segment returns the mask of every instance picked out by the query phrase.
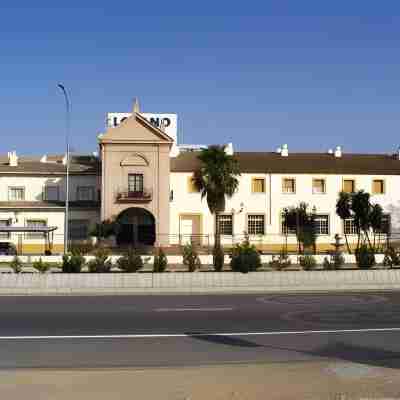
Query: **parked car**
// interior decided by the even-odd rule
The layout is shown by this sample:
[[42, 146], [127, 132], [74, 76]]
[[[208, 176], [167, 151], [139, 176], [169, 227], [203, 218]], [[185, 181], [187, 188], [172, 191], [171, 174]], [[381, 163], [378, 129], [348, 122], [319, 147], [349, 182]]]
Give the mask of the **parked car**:
[[0, 242], [0, 255], [17, 255], [17, 253], [15, 245], [11, 243], [7, 242]]

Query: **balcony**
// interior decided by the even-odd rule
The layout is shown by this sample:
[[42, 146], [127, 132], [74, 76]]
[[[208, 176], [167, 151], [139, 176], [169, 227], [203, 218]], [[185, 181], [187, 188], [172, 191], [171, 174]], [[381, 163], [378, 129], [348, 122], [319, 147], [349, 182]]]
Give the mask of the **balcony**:
[[127, 190], [123, 190], [117, 191], [116, 196], [116, 201], [119, 203], [143, 203], [150, 202], [152, 199], [152, 190], [150, 189], [145, 189], [142, 191], [130, 191], [126, 189]]

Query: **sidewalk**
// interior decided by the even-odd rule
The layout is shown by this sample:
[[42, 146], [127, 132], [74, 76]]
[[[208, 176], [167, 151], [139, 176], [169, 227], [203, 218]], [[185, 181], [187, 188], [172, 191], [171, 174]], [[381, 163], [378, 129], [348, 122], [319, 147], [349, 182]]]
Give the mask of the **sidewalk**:
[[312, 400], [395, 399], [400, 399], [400, 371], [396, 369], [384, 368], [338, 361], [319, 361], [317, 362], [277, 363], [250, 365], [232, 365], [159, 369], [67, 370], [32, 370], [0, 371], [0, 397], [6, 399], [55, 400], [108, 400], [112, 399], [181, 400], [274, 400], [299, 399]]

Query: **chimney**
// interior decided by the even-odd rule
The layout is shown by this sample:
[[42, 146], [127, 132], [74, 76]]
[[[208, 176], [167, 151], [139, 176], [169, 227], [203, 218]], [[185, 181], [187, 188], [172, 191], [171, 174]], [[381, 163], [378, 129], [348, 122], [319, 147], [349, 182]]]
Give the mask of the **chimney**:
[[337, 146], [334, 153], [335, 158], [341, 158], [342, 156], [342, 150], [341, 146]]
[[133, 112], [136, 113], [140, 113], [140, 109], [139, 102], [137, 98], [135, 98], [133, 108]]
[[281, 150], [281, 156], [284, 157], [288, 157], [289, 153], [288, 150], [288, 146], [287, 144], [283, 144]]
[[18, 157], [16, 153], [16, 151], [11, 151], [13, 152], [8, 152], [8, 158], [9, 166], [15, 167], [18, 166]]
[[225, 153], [232, 156], [234, 154], [233, 143], [229, 142], [231, 143], [228, 143], [225, 147]]
[[47, 163], [47, 156], [45, 153], [45, 156], [44, 154], [40, 160], [41, 163]]

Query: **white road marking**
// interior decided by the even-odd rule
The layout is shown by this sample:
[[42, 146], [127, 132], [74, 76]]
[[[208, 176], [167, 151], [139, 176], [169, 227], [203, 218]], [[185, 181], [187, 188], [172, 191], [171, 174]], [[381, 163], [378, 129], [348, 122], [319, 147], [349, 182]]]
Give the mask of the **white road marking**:
[[46, 340], [69, 339], [136, 339], [159, 338], [189, 338], [195, 336], [201, 337], [208, 336], [215, 336], [217, 337], [226, 336], [230, 337], [235, 336], [239, 337], [244, 336], [269, 336], [296, 335], [319, 334], [335, 334], [358, 333], [368, 333], [391, 332], [400, 332], [400, 327], [389, 327], [387, 328], [376, 328], [354, 329], [328, 330], [289, 331], [278, 331], [256, 332], [212, 332], [169, 334], [121, 334], [99, 335], [70, 335], [22, 336], [0, 336], [0, 340]]
[[153, 311], [160, 312], [176, 312], [197, 311], [208, 312], [223, 311], [231, 311], [235, 310], [231, 307], [223, 307], [203, 308], [193, 307], [189, 308], [187, 307], [184, 307], [180, 308], [158, 308]]

